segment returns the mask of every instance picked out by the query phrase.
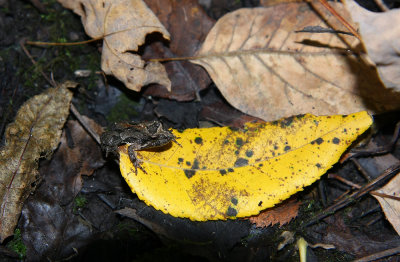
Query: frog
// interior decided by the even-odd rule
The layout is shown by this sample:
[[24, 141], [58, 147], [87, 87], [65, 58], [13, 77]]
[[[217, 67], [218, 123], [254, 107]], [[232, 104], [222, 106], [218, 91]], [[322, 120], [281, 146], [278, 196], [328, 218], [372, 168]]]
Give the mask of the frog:
[[137, 157], [136, 151], [150, 149], [164, 146], [172, 142], [178, 143], [174, 134], [169, 130], [164, 128], [161, 122], [157, 120], [152, 121], [136, 122], [120, 122], [114, 123], [104, 132], [100, 135], [101, 147], [107, 158], [111, 153], [114, 157], [118, 157], [119, 153], [119, 146], [124, 145], [128, 145], [128, 155], [135, 168], [135, 173], [137, 176], [137, 168], [141, 169], [146, 175], [147, 173], [141, 165], [140, 161]]

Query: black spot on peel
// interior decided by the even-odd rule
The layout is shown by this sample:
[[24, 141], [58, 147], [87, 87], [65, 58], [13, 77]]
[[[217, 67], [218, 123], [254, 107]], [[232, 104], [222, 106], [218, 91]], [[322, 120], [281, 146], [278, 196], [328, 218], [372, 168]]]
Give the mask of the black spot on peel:
[[194, 170], [184, 170], [184, 172], [187, 178], [189, 178], [189, 179], [195, 175], [196, 171]]
[[242, 138], [237, 138], [236, 140], [236, 144], [239, 148], [240, 147], [244, 144], [244, 142]]
[[230, 217], [235, 217], [237, 214], [238, 213], [236, 209], [235, 208], [229, 207], [227, 211], [226, 215]]
[[321, 168], [321, 164], [319, 163], [317, 163], [316, 166], [317, 168]]
[[219, 170], [219, 171], [221, 175], [224, 175], [228, 172], [224, 169], [223, 169]]
[[260, 201], [258, 204], [259, 208], [260, 206], [261, 208], [263, 201]]
[[280, 126], [281, 128], [285, 128], [289, 126], [293, 123], [294, 118], [292, 117], [290, 117], [285, 119], [281, 121], [280, 122]]
[[191, 162], [190, 161], [186, 161], [186, 165], [189, 166], [191, 166]]
[[248, 157], [252, 157], [254, 153], [252, 150], [247, 150], [246, 153], [247, 158]]
[[340, 139], [336, 137], [334, 138], [333, 138], [332, 142], [335, 144], [339, 144], [340, 143]]
[[182, 158], [178, 158], [179, 163], [183, 162], [185, 160]]
[[199, 161], [196, 159], [195, 159], [193, 164], [191, 168], [194, 169], [200, 169], [199, 165]]
[[228, 172], [234, 172], [234, 169], [230, 168], [228, 168]]
[[235, 161], [234, 165], [235, 167], [239, 167], [246, 166], [248, 164], [248, 160], [243, 158], [239, 158]]
[[284, 151], [288, 151], [292, 148], [290, 146], [285, 146]]
[[234, 197], [231, 198], [231, 202], [233, 205], [237, 205], [238, 203], [238, 199]]
[[203, 139], [200, 137], [196, 137], [194, 141], [195, 141], [196, 144], [202, 144], [203, 143]]
[[321, 138], [319, 138], [311, 142], [311, 144], [317, 143], [316, 144], [320, 145], [325, 141]]

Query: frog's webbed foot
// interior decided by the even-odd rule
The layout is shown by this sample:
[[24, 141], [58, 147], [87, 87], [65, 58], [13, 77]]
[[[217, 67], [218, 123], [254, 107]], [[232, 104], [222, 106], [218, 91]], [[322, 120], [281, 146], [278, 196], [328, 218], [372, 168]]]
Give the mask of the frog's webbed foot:
[[142, 170], [146, 175], [147, 173], [141, 165], [140, 162], [141, 162], [137, 157], [136, 153], [133, 146], [129, 145], [128, 148], [128, 153], [130, 160], [135, 167], [135, 173], [137, 176], [137, 170], [138, 168]]

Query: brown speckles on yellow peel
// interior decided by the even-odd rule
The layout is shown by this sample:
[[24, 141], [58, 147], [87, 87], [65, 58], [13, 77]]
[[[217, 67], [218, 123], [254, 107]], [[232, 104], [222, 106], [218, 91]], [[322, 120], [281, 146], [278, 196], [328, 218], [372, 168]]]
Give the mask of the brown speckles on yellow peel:
[[142, 162], [142, 166], [149, 174], [144, 174], [140, 169], [135, 176], [133, 167], [126, 152], [120, 151], [120, 166], [122, 174], [134, 192], [149, 205], [176, 217], [183, 217], [201, 221], [234, 218], [254, 215], [266, 208], [271, 207], [315, 181], [332, 166], [351, 143], [372, 124], [372, 119], [365, 111], [346, 117], [339, 116], [321, 117], [306, 115], [269, 123], [248, 124], [244, 130], [233, 130], [227, 127], [221, 127], [198, 129], [189, 129], [182, 132], [173, 131], [181, 147], [175, 143], [165, 149], [138, 151], [137, 156]]

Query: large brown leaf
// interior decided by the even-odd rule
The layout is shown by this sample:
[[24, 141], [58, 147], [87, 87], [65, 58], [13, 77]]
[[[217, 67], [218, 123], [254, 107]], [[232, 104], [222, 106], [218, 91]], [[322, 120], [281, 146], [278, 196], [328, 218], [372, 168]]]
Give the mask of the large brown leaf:
[[[155, 13], [160, 21], [167, 29], [171, 35], [171, 40], [168, 46], [161, 42], [156, 42], [147, 47], [143, 55], [144, 59], [171, 57], [182, 57], [192, 56], [197, 52], [212, 26], [214, 25], [215, 21], [209, 17], [201, 7], [197, 0], [177, 0], [163, 1], [145, 0], [150, 9]], [[212, 82], [207, 73], [202, 67], [193, 64], [188, 61], [171, 61], [162, 63], [165, 67], [172, 84], [172, 92], [166, 92], [165, 88], [156, 85], [152, 85], [145, 90], [143, 94], [148, 95], [173, 99], [180, 101], [189, 101], [198, 98], [198, 92], [206, 88]]]
[[58, 146], [61, 134], [61, 130], [68, 116], [70, 103], [73, 94], [67, 88], [76, 86], [76, 84], [67, 83], [55, 88], [50, 88], [45, 92], [30, 99], [20, 108], [14, 122], [8, 125], [5, 135], [6, 140], [6, 144], [0, 151], [0, 242], [12, 234], [17, 223], [24, 202], [29, 195], [34, 189], [35, 182], [40, 178], [37, 170], [39, 158], [43, 155], [49, 157]]
[[[100, 148], [77, 121], [71, 120], [66, 123], [65, 128], [60, 140], [60, 145], [50, 160], [42, 162], [39, 171], [43, 177], [43, 181], [32, 196], [28, 198], [23, 207], [19, 226], [22, 232], [22, 238], [27, 248], [27, 257], [32, 261], [39, 261], [46, 257], [49, 260], [55, 261], [69, 256], [74, 253], [73, 249], [78, 249], [87, 244], [96, 232], [89, 226], [90, 222], [85, 223], [77, 213], [74, 199], [81, 190], [83, 183], [82, 175], [90, 175], [98, 168], [104, 164]], [[84, 117], [86, 121], [94, 131], [100, 135], [102, 128], [89, 118]], [[102, 215], [96, 214], [103, 223], [108, 222], [106, 214]], [[97, 208], [92, 208], [91, 212], [96, 212]]]
[[165, 39], [169, 39], [169, 34], [153, 13], [142, 0], [122, 0], [114, 1], [92, 0], [57, 0], [65, 7], [71, 9], [81, 17], [86, 33], [93, 38], [100, 38], [104, 36], [102, 59], [102, 70], [107, 74], [112, 74], [126, 85], [127, 88], [137, 91], [140, 91], [143, 86], [153, 83], [157, 83], [164, 86], [170, 91], [171, 85], [170, 81], [163, 66], [157, 62], [153, 62], [145, 63], [138, 54], [130, 53], [133, 51], [138, 51], [139, 46], [144, 44], [146, 35], [156, 32], [161, 33]]
[[398, 92], [400, 92], [400, 58], [399, 54], [400, 46], [400, 31], [398, 26], [392, 26], [400, 24], [400, 9], [395, 9], [381, 13], [377, 13], [369, 11], [361, 7], [352, 0], [347, 0], [346, 4], [351, 15], [354, 21], [360, 25], [360, 32], [369, 56], [376, 65], [380, 76], [386, 87], [393, 88]]
[[[330, 29], [332, 17], [326, 12], [323, 19], [305, 3], [290, 3], [267, 8], [241, 9], [222, 17], [211, 30], [198, 54], [200, 57], [192, 62], [202, 65], [208, 72], [226, 99], [235, 107], [244, 112], [268, 121], [300, 113], [312, 113], [317, 115], [344, 114], [364, 110], [374, 113], [400, 107], [400, 95], [385, 89], [377, 76], [376, 69], [366, 65], [348, 49], [359, 42], [355, 37], [344, 34], [297, 32], [311, 29]], [[335, 8], [349, 21], [349, 16], [345, 13], [342, 5], [336, 4]], [[334, 28], [346, 31], [343, 26]], [[329, 20], [329, 24], [325, 20]]]

